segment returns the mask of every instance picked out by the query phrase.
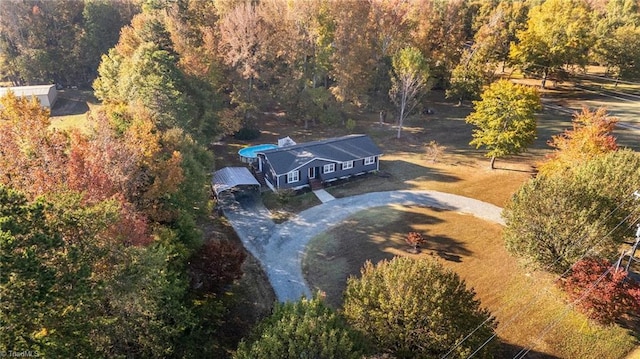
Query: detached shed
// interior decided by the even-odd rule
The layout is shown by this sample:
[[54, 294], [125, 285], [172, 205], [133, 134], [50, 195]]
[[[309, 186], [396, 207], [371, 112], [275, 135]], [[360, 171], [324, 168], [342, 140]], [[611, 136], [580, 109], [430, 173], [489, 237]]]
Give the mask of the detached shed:
[[0, 97], [5, 96], [9, 91], [13, 92], [16, 96], [20, 97], [24, 97], [28, 98], [35, 97], [39, 100], [41, 106], [48, 108], [52, 108], [57, 100], [57, 91], [54, 85], [38, 85], [36, 86], [28, 86], [8, 87], [4, 87], [0, 88]]
[[260, 184], [252, 174], [246, 167], [226, 167], [214, 172], [212, 180], [212, 187], [217, 198], [222, 192], [238, 188], [247, 187], [253, 189], [260, 189]]

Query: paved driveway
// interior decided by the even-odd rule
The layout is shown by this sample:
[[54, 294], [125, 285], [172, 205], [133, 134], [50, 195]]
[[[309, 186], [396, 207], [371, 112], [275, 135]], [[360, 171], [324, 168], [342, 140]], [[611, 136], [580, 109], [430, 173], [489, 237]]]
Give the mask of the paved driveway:
[[304, 296], [310, 297], [311, 293], [303, 277], [301, 264], [306, 246], [310, 239], [336, 225], [351, 215], [365, 209], [393, 204], [406, 205], [416, 205], [444, 209], [473, 215], [486, 220], [504, 225], [500, 207], [466, 197], [434, 191], [391, 191], [369, 193], [351, 197], [341, 198], [319, 205], [304, 211], [284, 223], [275, 225], [268, 217], [269, 213], [259, 200], [247, 203], [240, 200], [236, 206], [225, 208], [225, 213], [247, 249], [260, 261], [280, 302], [295, 301]]
[[221, 205], [226, 218], [227, 218], [233, 227], [247, 250], [265, 265], [263, 258], [265, 258], [265, 246], [274, 229], [275, 224], [271, 219], [271, 214], [263, 204], [258, 193], [245, 192], [236, 194], [235, 197], [231, 196], [227, 197]]

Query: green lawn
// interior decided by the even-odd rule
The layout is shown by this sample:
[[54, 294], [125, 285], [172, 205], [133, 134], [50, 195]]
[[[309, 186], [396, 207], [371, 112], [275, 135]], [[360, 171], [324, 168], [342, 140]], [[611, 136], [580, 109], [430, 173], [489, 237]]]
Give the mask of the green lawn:
[[81, 114], [62, 116], [52, 117], [51, 120], [50, 128], [58, 130], [67, 131], [73, 129], [79, 129], [81, 132], [86, 133], [89, 131], [87, 115], [86, 113]]

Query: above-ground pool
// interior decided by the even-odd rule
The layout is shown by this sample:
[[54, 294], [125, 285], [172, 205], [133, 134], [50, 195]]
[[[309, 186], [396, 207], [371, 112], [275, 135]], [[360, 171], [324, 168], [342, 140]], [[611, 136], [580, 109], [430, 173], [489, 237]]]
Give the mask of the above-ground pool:
[[249, 163], [255, 162], [257, 158], [257, 153], [268, 150], [278, 148], [278, 146], [273, 144], [259, 144], [261, 145], [252, 146], [244, 148], [239, 150], [238, 153], [242, 162]]

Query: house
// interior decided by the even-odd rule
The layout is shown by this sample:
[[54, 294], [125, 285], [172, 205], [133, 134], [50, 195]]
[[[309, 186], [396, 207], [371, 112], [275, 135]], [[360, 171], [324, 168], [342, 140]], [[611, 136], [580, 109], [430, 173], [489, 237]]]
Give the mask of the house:
[[257, 172], [263, 175], [265, 182], [272, 190], [283, 189], [299, 189], [307, 186], [312, 187], [320, 184], [371, 172], [379, 169], [379, 158], [383, 153], [367, 135], [350, 135], [346, 136], [305, 143], [263, 151], [257, 153]]
[[10, 91], [14, 93], [18, 97], [25, 97], [27, 98], [36, 97], [40, 103], [42, 107], [51, 108], [53, 107], [57, 99], [57, 91], [54, 85], [37, 85], [35, 86], [29, 86], [7, 87], [0, 87], [0, 97], [4, 96]]

